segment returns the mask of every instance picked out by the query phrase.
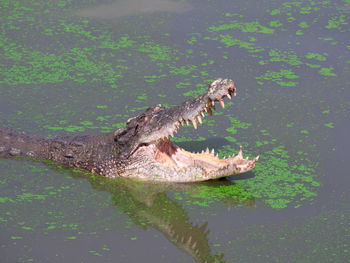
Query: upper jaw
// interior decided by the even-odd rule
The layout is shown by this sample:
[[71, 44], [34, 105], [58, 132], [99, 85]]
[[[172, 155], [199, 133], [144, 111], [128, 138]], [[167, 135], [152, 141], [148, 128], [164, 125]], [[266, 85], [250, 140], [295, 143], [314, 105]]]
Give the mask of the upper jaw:
[[232, 99], [232, 95], [236, 97], [236, 89], [233, 81], [229, 79], [217, 79], [210, 85], [207, 92], [196, 98], [187, 101], [173, 108], [173, 112], [175, 117], [175, 122], [173, 125], [175, 129], [172, 131], [176, 131], [182, 125], [192, 123], [195, 129], [197, 129], [197, 122], [202, 123], [202, 118], [207, 113], [212, 116], [213, 114], [213, 110], [216, 110], [215, 105], [216, 102], [219, 102], [224, 109], [224, 97], [227, 97], [228, 99]]
[[225, 104], [223, 99], [226, 97], [231, 100], [232, 96], [236, 96], [236, 89], [233, 81], [229, 79], [217, 79], [209, 86], [208, 91], [196, 98], [192, 98], [177, 106], [168, 109], [164, 108], [153, 115], [151, 121], [155, 129], [149, 130], [145, 129], [143, 143], [147, 142], [153, 142], [159, 139], [173, 137], [181, 125], [187, 125], [192, 124], [195, 129], [197, 129], [197, 122], [202, 123], [202, 119], [206, 114], [213, 115], [213, 111], [217, 110], [216, 109], [214, 104], [218, 102], [224, 109]]

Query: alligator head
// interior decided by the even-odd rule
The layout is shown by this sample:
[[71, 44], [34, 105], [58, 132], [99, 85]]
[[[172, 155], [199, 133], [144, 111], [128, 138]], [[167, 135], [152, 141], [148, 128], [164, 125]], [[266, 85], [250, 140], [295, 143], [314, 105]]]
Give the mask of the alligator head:
[[233, 81], [229, 79], [222, 79], [220, 78], [211, 83], [205, 93], [195, 98], [190, 99], [179, 105], [169, 108], [165, 108], [160, 104], [154, 105], [138, 116], [128, 120], [125, 127], [117, 130], [114, 134], [114, 139], [120, 152], [123, 167], [119, 169], [119, 176], [132, 177], [143, 179], [160, 181], [189, 182], [202, 181], [224, 177], [249, 171], [255, 167], [258, 157], [252, 160], [243, 157], [241, 148], [239, 153], [228, 158], [220, 159], [207, 149], [201, 153], [195, 153], [189, 152], [174, 144], [170, 141], [169, 137], [174, 135], [181, 126], [192, 124], [195, 129], [197, 129], [197, 122], [202, 123], [202, 119], [206, 114], [213, 115], [212, 110], [215, 110], [215, 103], [218, 102], [224, 107], [224, 97], [230, 99], [236, 95], [236, 89]]

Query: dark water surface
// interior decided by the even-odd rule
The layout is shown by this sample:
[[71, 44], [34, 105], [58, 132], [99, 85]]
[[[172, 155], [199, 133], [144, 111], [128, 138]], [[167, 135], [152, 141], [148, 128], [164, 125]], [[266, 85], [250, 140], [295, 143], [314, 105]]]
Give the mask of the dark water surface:
[[350, 262], [350, 216], [349, 131], [350, 35], [349, 19], [350, 1], [178, 1], [167, 0], [99, 1], [4, 1], [0, 2], [0, 125], [47, 137], [68, 133], [95, 133], [112, 131], [123, 126], [125, 121], [156, 102], [170, 106], [203, 92], [211, 81], [219, 77], [230, 77], [236, 82], [239, 94], [222, 109], [218, 109], [214, 117], [207, 117], [195, 132], [192, 127], [182, 128], [174, 139], [178, 145], [192, 151], [215, 147], [221, 157], [236, 153], [241, 144], [249, 157], [260, 155], [259, 163], [253, 171], [228, 179], [197, 184], [169, 185], [107, 179], [47, 163], [9, 160], [0, 160], [0, 262]]

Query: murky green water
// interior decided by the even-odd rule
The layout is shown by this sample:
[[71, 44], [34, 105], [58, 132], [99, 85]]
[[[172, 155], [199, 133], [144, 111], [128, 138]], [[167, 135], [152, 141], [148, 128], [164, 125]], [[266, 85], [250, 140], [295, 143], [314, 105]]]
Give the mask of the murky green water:
[[215, 147], [221, 156], [236, 153], [241, 144], [250, 157], [260, 155], [259, 163], [253, 171], [236, 177], [200, 184], [175, 185], [153, 184], [121, 180], [111, 180], [50, 164], [0, 159], [0, 262], [206, 262], [349, 262], [350, 239], [349, 146], [350, 62], [349, 19], [350, 1], [173, 1], [169, 0], [131, 1], [5, 1], [0, 2], [0, 125], [47, 137], [68, 133], [95, 133], [112, 131], [123, 126], [126, 120], [153, 104], [175, 105], [204, 91], [211, 80], [220, 77], [230, 77], [236, 82], [239, 94], [213, 117], [207, 117], [195, 133], [192, 127], [182, 128], [174, 139], [178, 145], [192, 151]]

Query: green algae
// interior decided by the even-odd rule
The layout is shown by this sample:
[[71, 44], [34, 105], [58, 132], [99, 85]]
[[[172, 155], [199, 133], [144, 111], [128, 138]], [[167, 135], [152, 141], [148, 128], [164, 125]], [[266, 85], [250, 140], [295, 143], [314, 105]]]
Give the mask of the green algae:
[[231, 29], [238, 29], [243, 32], [246, 33], [258, 33], [269, 34], [273, 34], [275, 30], [274, 29], [263, 26], [257, 21], [251, 22], [239, 22], [235, 20], [236, 21], [231, 21], [231, 24], [225, 24], [218, 26], [212, 26], [208, 28], [209, 31], [216, 32]]
[[328, 54], [326, 53], [323, 54], [313, 53], [310, 52], [308, 53], [304, 56], [308, 59], [314, 59], [318, 61], [326, 61], [327, 59]]
[[[301, 206], [303, 200], [313, 200], [317, 195], [316, 190], [321, 184], [315, 179], [316, 173], [312, 161], [308, 159], [306, 154], [301, 153], [303, 157], [298, 160], [292, 159], [290, 154], [283, 145], [278, 144], [276, 140], [265, 130], [261, 130], [261, 138], [256, 142], [255, 147], [257, 147], [255, 152], [263, 152], [254, 170], [255, 177], [243, 181], [241, 180], [235, 182], [244, 189], [246, 189], [253, 198], [262, 200], [268, 206], [275, 209], [280, 209], [285, 208], [292, 204]], [[230, 117], [232, 126], [226, 130], [233, 135], [239, 136], [242, 130], [248, 131], [252, 127], [250, 123], [241, 122], [234, 118]], [[227, 145], [218, 150], [220, 156], [230, 156], [237, 153], [237, 147], [233, 147]], [[226, 135], [225, 139], [237, 146], [243, 145], [243, 148], [247, 147], [249, 144], [245, 142], [239, 141], [234, 137]], [[310, 131], [302, 130], [301, 133], [307, 135]]]
[[188, 138], [184, 136], [177, 136], [173, 138], [171, 138], [171, 141], [176, 143], [181, 142], [199, 141], [203, 141], [207, 140], [205, 138], [200, 136], [196, 138]]
[[0, 197], [0, 203], [13, 202], [11, 203], [15, 202], [12, 198], [8, 197]]
[[14, 240], [23, 239], [23, 237], [21, 236], [11, 236], [11, 239]]
[[165, 74], [163, 74], [158, 76], [156, 75], [148, 76], [144, 76], [145, 81], [148, 83], [152, 83], [158, 81], [158, 80], [166, 78], [168, 76]]
[[293, 2], [288, 2], [282, 3], [283, 7], [288, 8], [286, 9], [290, 9], [294, 7], [299, 7], [303, 4], [302, 3], [301, 1], [297, 1]]
[[227, 131], [233, 135], [237, 133], [237, 129], [248, 129], [252, 124], [245, 122], [240, 121], [235, 118], [232, 117], [228, 115], [227, 117], [229, 118], [231, 126], [225, 130]]
[[196, 71], [198, 67], [195, 65], [184, 65], [186, 66], [176, 67], [171, 66], [170, 69], [169, 73], [176, 76], [177, 75], [187, 75], [193, 72], [194, 71]]
[[[261, 198], [264, 196], [264, 202], [273, 208], [278, 209], [285, 208], [294, 199], [299, 200], [312, 199], [318, 195], [312, 189], [320, 185], [312, 179], [315, 170], [311, 167], [304, 166], [299, 168], [295, 163], [290, 163], [290, 156], [283, 146], [278, 146], [270, 150], [265, 152], [261, 162], [266, 164], [262, 165], [258, 164], [255, 169], [257, 176], [247, 181], [238, 183], [252, 193], [255, 198]], [[276, 143], [271, 143], [272, 145]]]
[[138, 47], [137, 51], [148, 54], [152, 62], [163, 61], [170, 61], [175, 58], [174, 57], [173, 50], [166, 46], [155, 43], [152, 41], [148, 41], [144, 43], [143, 43]]
[[287, 81], [277, 81], [276, 83], [281, 86], [284, 87], [296, 87], [298, 83], [297, 82]]
[[274, 21], [270, 21], [269, 26], [272, 27], [278, 28], [279, 27], [283, 26], [283, 24], [278, 20], [272, 20]]
[[[10, 85], [38, 83], [57, 83], [70, 80], [80, 83], [85, 83], [87, 78], [91, 78], [92, 80], [96, 80], [102, 77], [112, 85], [114, 85], [116, 77], [121, 77], [120, 72], [117, 72], [112, 69], [109, 64], [100, 63], [97, 58], [93, 59], [93, 54], [92, 49], [86, 48], [73, 48], [59, 55], [49, 53], [45, 53], [37, 51], [29, 51], [20, 46], [12, 45], [7, 38], [1, 38], [2, 42], [1, 47], [5, 53], [16, 54], [20, 49], [24, 57], [30, 57], [32, 61], [30, 61], [25, 65], [13, 65], [8, 70], [0, 72], [1, 79], [0, 83]], [[5, 55], [5, 58], [10, 61], [20, 61], [22, 56]], [[73, 68], [70, 63], [71, 61], [76, 62]], [[12, 50], [8, 50], [10, 46]]]
[[265, 74], [258, 77], [256, 77], [256, 79], [260, 79], [269, 80], [276, 83], [281, 86], [296, 86], [297, 84], [297, 82], [291, 81], [287, 81], [287, 82], [283, 79], [297, 79], [300, 77], [296, 75], [295, 75], [293, 71], [291, 70], [282, 70], [282, 68], [279, 72], [267, 71]]
[[319, 68], [322, 66], [320, 65], [313, 64], [307, 63], [305, 63], [305, 65], [311, 68]]
[[231, 136], [225, 136], [224, 138], [229, 142], [236, 142], [237, 140], [237, 139]]
[[187, 41], [188, 44], [192, 45], [198, 41], [198, 38], [195, 36], [193, 36], [188, 40]]
[[298, 26], [304, 29], [309, 27], [308, 23], [306, 22], [301, 22], [297, 25], [300, 25]]
[[270, 60], [270, 62], [284, 62], [289, 65], [296, 66], [303, 64], [303, 63], [297, 56], [294, 52], [290, 51], [283, 51], [275, 49], [271, 49], [269, 52]]
[[300, 10], [300, 14], [304, 15], [309, 14], [311, 14], [312, 10], [312, 8], [310, 7], [301, 7]]
[[264, 49], [256, 46], [254, 43], [248, 42], [243, 41], [238, 39], [233, 39], [232, 36], [228, 35], [220, 35], [220, 41], [226, 45], [226, 47], [236, 46], [240, 48], [246, 49], [248, 52], [253, 53], [260, 52], [264, 51]]
[[34, 200], [45, 200], [47, 197], [47, 195], [36, 194], [30, 193], [22, 193], [18, 195], [17, 194], [16, 201], [17, 199], [20, 203], [21, 201], [28, 202], [32, 202]]
[[[287, 19], [288, 22], [291, 23], [297, 20], [295, 19], [297, 18], [290, 16], [289, 16]], [[290, 14], [287, 13], [287, 15], [290, 15]]]
[[239, 206], [245, 205], [250, 207], [255, 205], [254, 198], [251, 193], [240, 186], [235, 184], [221, 184], [223, 185], [218, 184], [215, 188], [214, 186], [209, 184], [201, 184], [203, 185], [196, 186], [191, 189], [191, 191], [185, 191], [183, 195], [177, 194], [175, 199], [184, 201], [186, 205], [194, 205], [202, 207], [208, 207], [218, 202], [219, 200], [231, 206], [232, 205], [236, 207]]
[[[145, 42], [131, 39], [128, 35], [123, 35], [116, 41], [107, 34], [96, 32], [97, 36], [94, 36], [86, 29], [87, 25], [83, 24], [79, 25], [71, 23], [67, 25], [61, 20], [61, 25], [67, 33], [83, 36], [90, 40], [98, 40], [103, 43], [93, 48], [73, 48], [60, 54], [46, 53], [28, 50], [20, 46], [10, 42], [8, 38], [1, 37], [0, 46], [3, 50], [5, 58], [10, 61], [19, 61], [24, 57], [33, 59], [25, 65], [14, 65], [7, 70], [2, 70], [1, 75], [3, 80], [0, 83], [15, 85], [22, 83], [28, 84], [33, 83], [56, 83], [71, 80], [80, 83], [85, 83], [87, 78], [96, 81], [102, 78], [109, 83], [111, 87], [115, 87], [116, 78], [122, 78], [124, 73], [128, 68], [127, 66], [118, 64], [113, 68], [112, 64], [101, 62], [104, 53], [98, 58], [95, 54], [96, 50], [101, 49], [118, 50], [122, 49], [131, 50], [146, 54], [152, 62], [165, 61], [169, 61], [173, 59], [175, 53], [168, 47], [163, 45], [157, 44], [149, 40]], [[70, 63], [74, 62], [74, 68]], [[108, 55], [113, 56], [110, 52]]]
[[[271, 58], [268, 60], [271, 62], [300, 67], [304, 65], [314, 70], [324, 77], [336, 76], [336, 73], [332, 72], [332, 66], [325, 67], [323, 66], [320, 70], [321, 65], [309, 64], [307, 60], [326, 61], [328, 54], [324, 52], [323, 53], [309, 52], [305, 54], [298, 54], [292, 50], [285, 51], [265, 48], [264, 46], [260, 47], [257, 46], [257, 37], [254, 42], [245, 42], [240, 39], [235, 38], [233, 33], [235, 29], [241, 30], [243, 27], [239, 20], [235, 20], [228, 24], [225, 23], [221, 25], [208, 27], [208, 30], [213, 33], [225, 31], [233, 32], [230, 34], [214, 34], [210, 37], [204, 37], [202, 38], [222, 42], [228, 48], [236, 47], [244, 49], [249, 52], [251, 57], [260, 58], [257, 63], [263, 66], [267, 64], [267, 60], [261, 58], [266, 57], [266, 51], [268, 51]], [[313, 27], [320, 24], [319, 20], [316, 18], [311, 21], [309, 19], [297, 20], [292, 14], [299, 11], [303, 15], [316, 12], [322, 7], [330, 5], [330, 3], [318, 2], [313, 3], [293, 2], [288, 2], [282, 4], [280, 9], [276, 9], [269, 11], [271, 15], [276, 16], [280, 19], [271, 20], [270, 27], [281, 28], [283, 32], [287, 30], [282, 27], [285, 20], [292, 23], [296, 23], [299, 28], [295, 33], [298, 37], [304, 35], [306, 29]], [[263, 76], [257, 77], [257, 79], [267, 78], [268, 79], [283, 87], [296, 87], [299, 82], [284, 80], [274, 72], [272, 71]], [[255, 29], [248, 32], [246, 30], [240, 31], [246, 33], [256, 33], [259, 29]], [[343, 17], [340, 18], [341, 23], [346, 23]], [[338, 44], [336, 40], [330, 44], [334, 45]], [[286, 14], [286, 17], [280, 17], [281, 14]], [[295, 41], [296, 46], [301, 43], [296, 41]], [[231, 17], [231, 15], [226, 15], [226, 17]], [[293, 73], [295, 77], [297, 74]], [[254, 54], [258, 52], [260, 54]]]
[[271, 11], [270, 14], [271, 15], [273, 16], [281, 13], [281, 10], [279, 9], [275, 9]]
[[327, 127], [330, 128], [334, 128], [334, 124], [332, 121], [331, 123], [327, 123], [323, 125]]
[[328, 25], [324, 27], [326, 28], [329, 29], [342, 29], [342, 26], [347, 25], [348, 23], [346, 20], [344, 15], [340, 15], [339, 17], [335, 17], [329, 20], [328, 21]]
[[322, 68], [318, 71], [320, 75], [328, 76], [331, 77], [335, 77], [337, 76], [336, 73], [332, 72], [334, 69], [331, 65], [329, 68]]
[[109, 107], [106, 105], [96, 105], [96, 108], [101, 109], [105, 109]]

